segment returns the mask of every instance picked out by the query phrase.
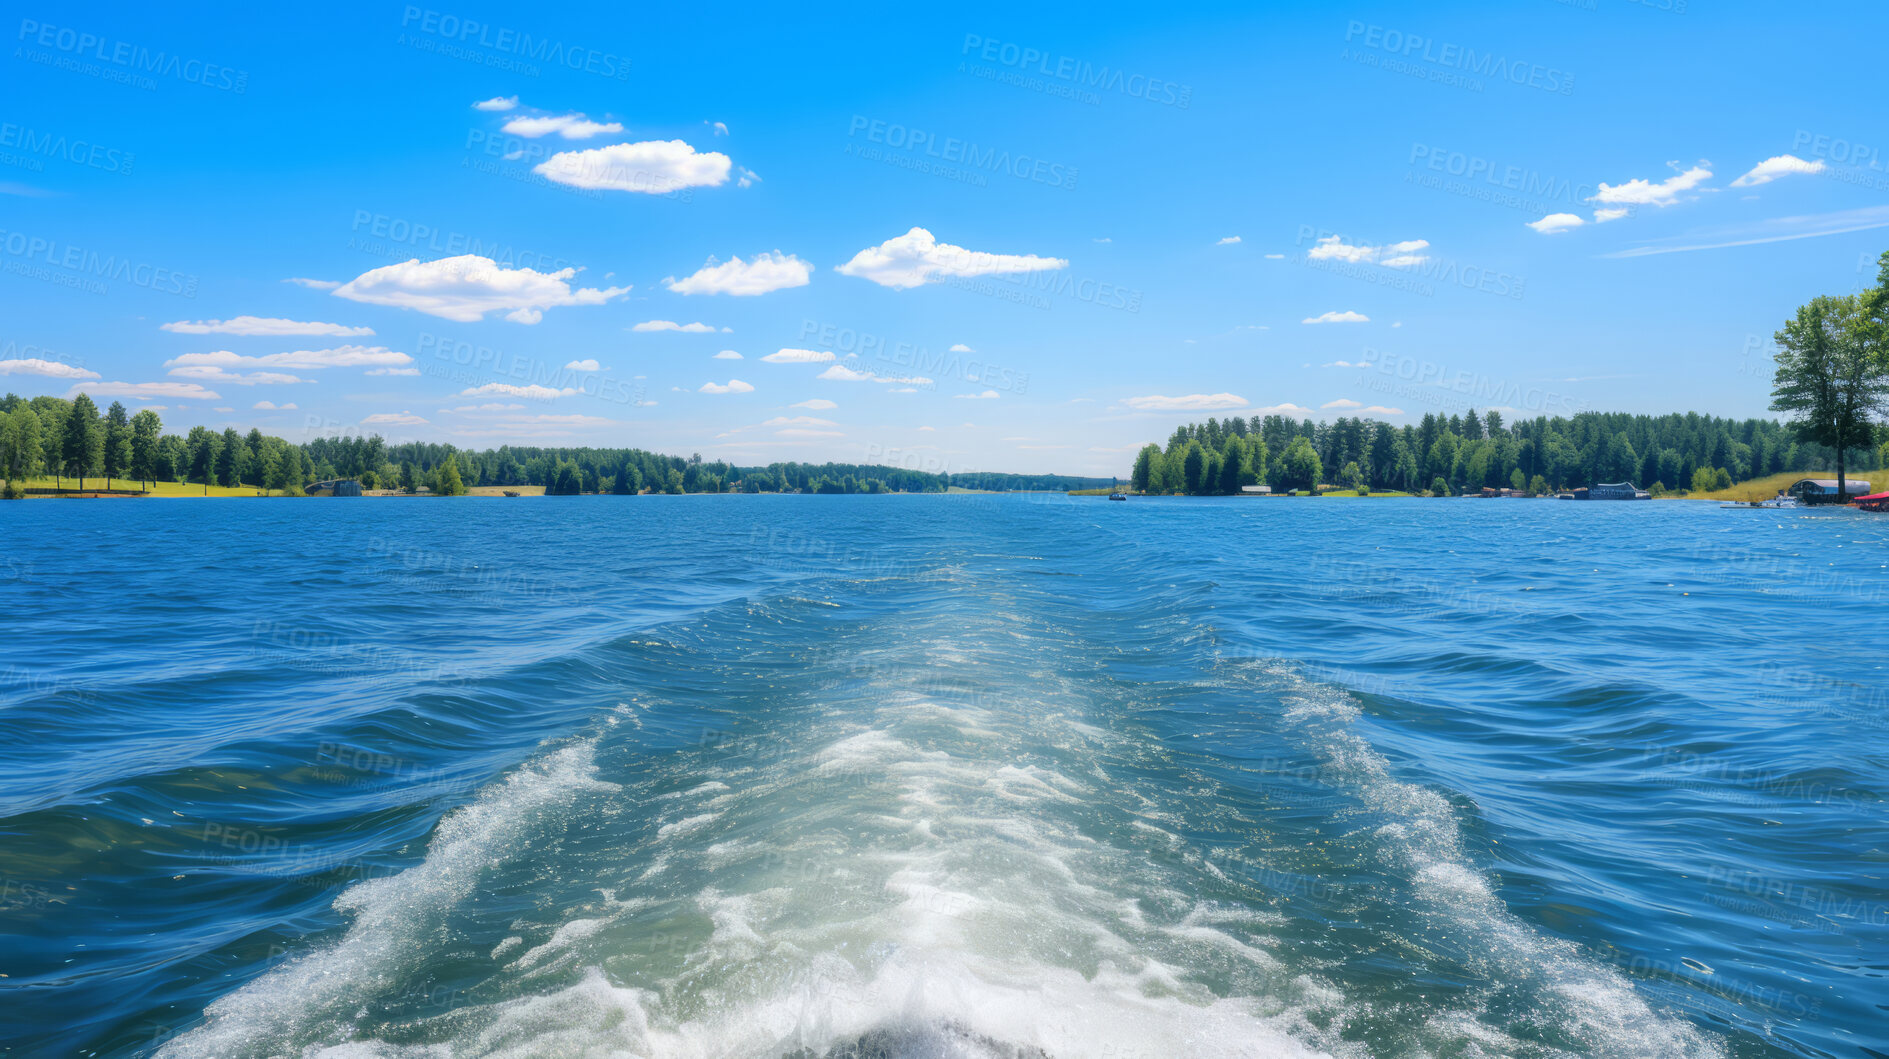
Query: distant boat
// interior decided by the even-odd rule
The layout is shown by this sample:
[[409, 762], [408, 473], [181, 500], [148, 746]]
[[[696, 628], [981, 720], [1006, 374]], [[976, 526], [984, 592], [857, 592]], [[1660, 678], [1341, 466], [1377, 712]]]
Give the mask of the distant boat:
[[507, 497], [517, 497], [521, 495], [520, 492], [511, 490], [503, 490], [503, 495]]
[[1108, 495], [1107, 499], [1111, 501], [1126, 501], [1127, 497], [1126, 495], [1118, 493], [1112, 493]]

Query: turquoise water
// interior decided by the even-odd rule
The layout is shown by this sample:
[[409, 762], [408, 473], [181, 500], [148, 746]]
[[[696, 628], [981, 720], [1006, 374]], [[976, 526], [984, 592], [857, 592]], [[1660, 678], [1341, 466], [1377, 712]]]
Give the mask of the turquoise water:
[[1146, 500], [965, 496], [694, 496], [539, 500], [25, 503], [0, 508], [5, 657], [0, 675], [0, 1040], [13, 1054], [435, 1056], [568, 1055], [709, 1056], [1860, 1056], [1889, 1054], [1889, 621], [1889, 519], [1845, 511], [1743, 512], [1690, 503]]

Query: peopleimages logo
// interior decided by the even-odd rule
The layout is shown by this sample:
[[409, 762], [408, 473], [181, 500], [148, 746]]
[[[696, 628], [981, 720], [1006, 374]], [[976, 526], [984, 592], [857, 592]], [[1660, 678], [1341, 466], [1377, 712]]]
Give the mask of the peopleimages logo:
[[531, 34], [408, 4], [404, 7], [401, 25], [403, 30], [416, 31], [456, 45], [479, 47], [490, 51], [614, 79], [628, 79], [630, 61], [614, 54], [579, 45], [568, 45], [564, 42], [535, 38]]
[[1048, 51], [987, 38], [978, 34], [966, 34], [960, 54], [1027, 74], [1033, 74], [1085, 89], [1114, 92], [1153, 103], [1187, 109], [1191, 102], [1192, 87], [1165, 79], [1095, 64], [1069, 56], [1058, 56]]
[[22, 19], [16, 40], [80, 59], [88, 59], [136, 73], [168, 77], [209, 88], [241, 94], [245, 92], [249, 73], [226, 66], [151, 50], [147, 47], [78, 30], [47, 24], [31, 19]]
[[1556, 94], [1572, 94], [1575, 79], [1572, 73], [1491, 53], [1479, 53], [1476, 49], [1350, 19], [1344, 39], [1348, 45], [1354, 43], [1410, 61], [1420, 61], [1437, 67], [1521, 85]]
[[923, 129], [855, 114], [849, 123], [848, 136], [897, 150], [910, 151], [957, 166], [1031, 181], [1055, 188], [1074, 189], [1079, 175], [1079, 169], [1022, 153], [982, 146], [976, 143]]

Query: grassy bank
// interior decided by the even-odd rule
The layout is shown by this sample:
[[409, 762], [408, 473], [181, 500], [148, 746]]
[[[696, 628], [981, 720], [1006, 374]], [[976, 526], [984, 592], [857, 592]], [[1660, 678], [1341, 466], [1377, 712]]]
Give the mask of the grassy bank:
[[[1796, 482], [1806, 478], [1836, 478], [1836, 471], [1806, 471], [1778, 474], [1737, 483], [1727, 489], [1707, 492], [1691, 492], [1688, 498], [1727, 501], [1749, 501], [1770, 499]], [[1847, 471], [1845, 477], [1852, 482], [1858, 478], [1871, 482], [1871, 491], [1883, 491], [1889, 488], [1889, 471]]]

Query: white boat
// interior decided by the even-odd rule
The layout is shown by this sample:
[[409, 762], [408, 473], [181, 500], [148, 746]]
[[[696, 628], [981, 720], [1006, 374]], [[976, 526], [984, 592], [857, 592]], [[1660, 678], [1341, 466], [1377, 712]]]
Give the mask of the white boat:
[[1796, 508], [1802, 506], [1798, 498], [1784, 494], [1780, 494], [1769, 500], [1750, 502], [1728, 502], [1720, 504], [1721, 508], [1748, 508], [1769, 509]]

